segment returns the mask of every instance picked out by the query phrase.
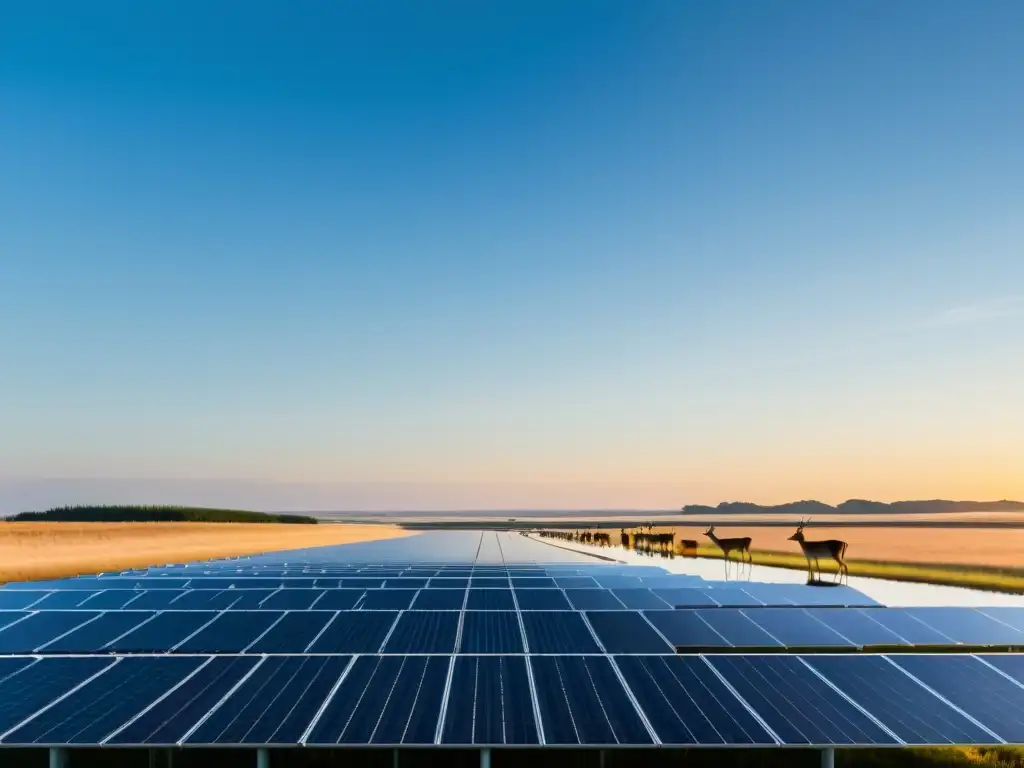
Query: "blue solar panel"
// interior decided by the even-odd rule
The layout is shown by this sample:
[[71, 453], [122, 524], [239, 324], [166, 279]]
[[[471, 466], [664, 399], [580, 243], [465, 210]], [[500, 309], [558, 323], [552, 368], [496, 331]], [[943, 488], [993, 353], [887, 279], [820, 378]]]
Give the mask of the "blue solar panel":
[[897, 744], [897, 740], [846, 699], [836, 695], [835, 690], [806, 667], [797, 656], [740, 656], [709, 656], [710, 662], [761, 717], [785, 745], [848, 745]]
[[485, 589], [489, 588], [508, 589], [511, 583], [507, 577], [486, 576], [478, 577], [475, 574], [470, 583], [471, 589]]
[[510, 611], [465, 611], [459, 653], [511, 654], [524, 652], [522, 635], [517, 614]]
[[210, 715], [186, 740], [189, 745], [230, 745], [297, 744], [351, 660], [350, 656], [328, 656], [320, 657], [300, 656], [282, 657], [267, 657], [241, 686], [217, 707]]
[[367, 656], [358, 658], [317, 721], [306, 742], [310, 744], [372, 744], [385, 745], [434, 743], [441, 703], [449, 668], [449, 658], [436, 656]]
[[298, 611], [287, 613], [263, 635], [245, 649], [246, 653], [302, 653], [320, 634], [335, 617], [335, 613], [330, 611]]
[[179, 592], [162, 591], [144, 592], [139, 594], [154, 594], [158, 595], [162, 593], [168, 596], [174, 595], [173, 601], [163, 606], [176, 610], [220, 610], [228, 608], [238, 599], [238, 590], [212, 590], [202, 589]]
[[11, 624], [0, 630], [0, 653], [10, 654], [29, 653], [81, 625], [99, 616], [99, 612], [71, 611], [54, 611], [34, 614], [16, 623]]
[[330, 589], [324, 591], [323, 594], [316, 603], [317, 610], [349, 610], [357, 607], [365, 594], [365, 590], [359, 589]]
[[5, 678], [0, 684], [0, 733], [6, 732], [88, 679], [115, 663], [108, 658], [86, 657], [71, 658], [47, 658], [40, 660]]
[[111, 652], [128, 653], [150, 653], [167, 651], [182, 641], [219, 615], [213, 612], [187, 612], [165, 611], [159, 613], [151, 620], [121, 637], [108, 643], [104, 650]]
[[66, 590], [52, 592], [43, 597], [32, 605], [32, 610], [57, 610], [76, 609], [86, 600], [95, 594], [95, 591], [72, 590]]
[[[460, 656], [455, 659], [441, 743], [482, 745], [539, 744], [539, 738], [533, 711], [525, 658], [520, 656]], [[503, 614], [489, 613], [481, 615], [498, 616]]]
[[264, 611], [255, 612], [224, 612], [219, 614], [215, 620], [174, 647], [176, 653], [239, 653], [255, 641], [265, 632], [271, 628], [284, 614], [280, 612]]
[[533, 612], [523, 612], [521, 616], [530, 653], [557, 654], [599, 653], [600, 650], [579, 613], [575, 612], [550, 612], [537, 611]]
[[463, 590], [469, 587], [470, 579], [464, 578], [438, 577], [440, 578], [431, 578], [428, 583], [428, 589], [456, 589]]
[[0, 610], [20, 610], [29, 606], [47, 596], [50, 593], [43, 591], [25, 591], [0, 589]]
[[[259, 610], [266, 599], [275, 593], [275, 590], [265, 589], [246, 589], [227, 590], [227, 594], [237, 595], [237, 597], [231, 605], [229, 610], [236, 611], [246, 611]], [[177, 604], [173, 604], [169, 607], [175, 608]]]
[[593, 578], [588, 576], [567, 576], [563, 577], [556, 577], [555, 582], [557, 587], [567, 590], [574, 589], [597, 589], [600, 587]]
[[878, 623], [898, 635], [911, 645], [935, 645], [940, 646], [953, 644], [952, 638], [916, 619], [903, 609], [899, 608], [884, 608], [871, 610], [865, 609], [864, 613]]
[[366, 610], [403, 610], [409, 608], [417, 594], [416, 590], [390, 590], [383, 589], [367, 591], [359, 608]]
[[385, 653], [454, 653], [460, 616], [458, 611], [410, 611], [402, 613], [390, 637], [381, 650]]
[[614, 654], [651, 654], [672, 653], [674, 649], [644, 618], [639, 612], [627, 611], [591, 611], [586, 613], [586, 617], [606, 652]]
[[1024, 646], [1024, 634], [972, 608], [946, 607], [916, 607], [904, 609], [907, 614], [950, 637], [955, 642], [972, 645]]
[[198, 668], [206, 660], [196, 657], [138, 657], [121, 659], [102, 674], [19, 727], [4, 738], [5, 744], [95, 744], [100, 742]]
[[302, 588], [304, 589], [283, 589], [270, 595], [261, 603], [260, 608], [264, 610], [307, 610], [314, 607], [324, 593], [320, 590]]
[[378, 578], [356, 577], [346, 577], [341, 579], [340, 587], [350, 589], [375, 589], [383, 586], [384, 579]]
[[888, 657], [894, 662], [955, 706], [981, 723], [1008, 743], [1017, 744], [1024, 743], [1024, 688], [994, 670], [978, 659], [968, 656], [900, 654]]
[[152, 618], [155, 614], [147, 612], [107, 612], [39, 648], [39, 652], [47, 654], [73, 653], [79, 654], [100, 652], [109, 643], [126, 634]]
[[510, 578], [514, 590], [532, 589], [553, 589], [557, 587], [554, 579], [550, 577], [529, 576], [531, 577], [520, 577]]
[[871, 618], [875, 609], [839, 608], [811, 608], [790, 610], [802, 610], [820, 622], [838, 632], [856, 644], [863, 647], [878, 646], [897, 646], [906, 645], [906, 641]]
[[756, 598], [741, 588], [730, 588], [727, 587], [708, 590], [709, 596], [719, 605], [725, 607], [759, 607], [764, 605], [763, 601]]
[[0, 629], [1, 629], [26, 618], [31, 614], [25, 611], [18, 611], [11, 610], [7, 611], [0, 611]]
[[731, 647], [730, 643], [701, 618], [705, 612], [693, 610], [653, 610], [644, 612], [647, 618], [672, 645], [681, 650], [696, 650], [726, 648]]
[[611, 590], [615, 597], [621, 601], [626, 608], [642, 610], [647, 609], [664, 609], [672, 607], [648, 589], [644, 588], [628, 588], [624, 589], [615, 589]]
[[0, 657], [0, 682], [15, 674], [35, 662], [34, 658], [20, 657], [16, 658], [10, 657]]
[[181, 597], [186, 593], [184, 591], [168, 590], [141, 590], [136, 592], [138, 596], [134, 599], [129, 607], [132, 610], [161, 610], [175, 607], [172, 603]]
[[[733, 646], [739, 648], [768, 648], [783, 647], [783, 643], [756, 624], [739, 609], [720, 608], [700, 612], [701, 618]], [[752, 615], [756, 615], [756, 611], [751, 609]]]
[[766, 608], [743, 610], [746, 617], [777, 639], [785, 646], [796, 647], [855, 648], [854, 644], [799, 608]]
[[996, 739], [956, 710], [938, 698], [907, 676], [897, 672], [887, 660], [877, 656], [847, 656], [817, 655], [804, 657], [805, 661], [821, 673], [852, 699], [864, 707], [906, 743], [912, 745], [979, 744], [997, 743]]
[[466, 598], [466, 591], [457, 589], [425, 589], [419, 592], [411, 607], [415, 610], [461, 610]]
[[470, 610], [512, 610], [516, 607], [511, 590], [483, 589], [469, 589], [466, 608]]
[[667, 604], [675, 608], [718, 607], [718, 603], [712, 598], [710, 589], [674, 588], [672, 589], [651, 589], [653, 593]]
[[644, 588], [644, 584], [638, 576], [615, 574], [610, 575], [594, 575], [594, 578], [601, 587], [618, 590], [625, 589]]
[[555, 589], [541, 589], [533, 590], [515, 589], [515, 598], [520, 610], [571, 610], [571, 606], [563, 591]]
[[[252, 656], [224, 656], [212, 658], [181, 685], [168, 692], [167, 696], [159, 700], [137, 718], [110, 736], [107, 743], [122, 745], [174, 745], [186, 735], [192, 727], [204, 717], [259, 663], [260, 659]], [[279, 691], [267, 691], [266, 695], [271, 698], [277, 695]]]
[[360, 653], [377, 653], [394, 625], [399, 612], [385, 611], [341, 611], [307, 651], [311, 653], [353, 654]]
[[653, 739], [616, 675], [607, 657], [553, 656], [532, 656], [529, 660], [533, 673], [546, 744], [580, 745], [651, 744]]
[[97, 610], [116, 610], [121, 609], [142, 595], [143, 591], [137, 590], [111, 589], [95, 593], [81, 604], [82, 609]]
[[690, 656], [622, 656], [615, 660], [625, 680], [662, 743], [676, 745], [700, 744], [709, 745], [775, 745], [773, 738], [700, 657]]
[[415, 578], [404, 577], [400, 578], [390, 578], [386, 580], [383, 586], [388, 589], [421, 589], [427, 587], [428, 579], [424, 578]]
[[603, 589], [571, 589], [564, 593], [574, 609], [579, 610], [622, 610], [625, 606], [614, 595], [611, 591]]

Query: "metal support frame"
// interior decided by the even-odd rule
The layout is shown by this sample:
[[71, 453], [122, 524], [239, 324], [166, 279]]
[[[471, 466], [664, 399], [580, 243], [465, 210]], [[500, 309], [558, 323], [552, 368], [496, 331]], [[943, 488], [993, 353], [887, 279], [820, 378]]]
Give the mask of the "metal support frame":
[[69, 768], [70, 762], [68, 749], [54, 747], [49, 749], [49, 768]]
[[830, 747], [822, 749], [821, 754], [821, 768], [834, 768], [834, 760], [835, 756], [834, 749]]
[[491, 750], [488, 748], [482, 748], [480, 754], [480, 768], [491, 768]]
[[257, 759], [257, 768], [270, 768], [270, 758], [268, 749], [264, 748], [259, 748], [256, 753]]

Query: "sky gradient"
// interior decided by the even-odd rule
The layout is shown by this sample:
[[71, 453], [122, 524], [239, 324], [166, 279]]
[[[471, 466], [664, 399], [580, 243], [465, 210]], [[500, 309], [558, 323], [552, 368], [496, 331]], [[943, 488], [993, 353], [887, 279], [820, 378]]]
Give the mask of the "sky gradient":
[[827, 3], [777, 0], [721, 3], [523, 2], [104, 2], [18, 4], [0, 31], [0, 513], [80, 500], [210, 503], [273, 509], [673, 507], [738, 499], [769, 503], [804, 498], [1024, 498], [1024, 56], [1021, 2]]

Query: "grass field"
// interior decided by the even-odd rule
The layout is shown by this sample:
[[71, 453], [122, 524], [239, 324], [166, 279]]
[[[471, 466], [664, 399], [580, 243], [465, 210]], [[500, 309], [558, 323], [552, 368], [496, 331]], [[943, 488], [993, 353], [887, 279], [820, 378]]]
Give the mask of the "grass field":
[[0, 582], [47, 579], [211, 558], [256, 554], [262, 552], [393, 538], [409, 535], [407, 531], [391, 525], [349, 525], [337, 524], [312, 526], [266, 523], [122, 523], [0, 522]]

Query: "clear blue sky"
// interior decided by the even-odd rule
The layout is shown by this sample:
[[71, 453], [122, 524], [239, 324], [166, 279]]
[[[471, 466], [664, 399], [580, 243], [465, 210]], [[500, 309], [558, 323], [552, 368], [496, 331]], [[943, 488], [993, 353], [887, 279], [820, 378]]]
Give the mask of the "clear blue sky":
[[22, 3], [4, 10], [0, 47], [0, 510], [74, 500], [216, 501], [250, 506], [335, 507], [675, 506], [688, 501], [1024, 495], [1024, 46], [1024, 5], [1014, 0], [987, 2], [568, 2], [101, 2]]

